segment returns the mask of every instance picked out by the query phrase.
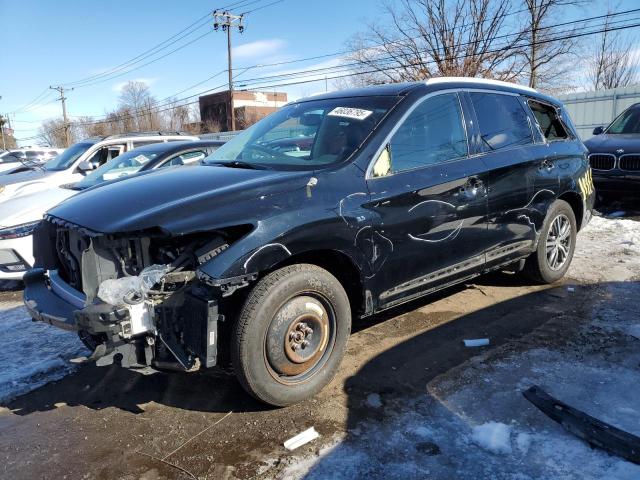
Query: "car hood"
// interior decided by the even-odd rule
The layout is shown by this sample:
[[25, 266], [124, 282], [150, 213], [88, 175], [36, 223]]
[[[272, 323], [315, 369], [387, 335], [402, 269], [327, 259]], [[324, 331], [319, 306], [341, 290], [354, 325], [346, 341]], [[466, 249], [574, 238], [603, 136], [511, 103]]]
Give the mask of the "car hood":
[[5, 185], [39, 180], [43, 178], [51, 176], [57, 172], [44, 171], [44, 170], [38, 168], [25, 170], [23, 172], [21, 167], [14, 169], [19, 171], [15, 173], [11, 170], [0, 177], [0, 183]]
[[55, 206], [64, 200], [78, 193], [72, 190], [61, 188], [53, 188], [48, 190], [36, 192], [15, 198], [10, 199], [4, 202], [0, 203], [0, 227], [9, 227], [40, 220], [47, 210]]
[[[640, 153], [640, 134], [616, 134], [618, 135], [601, 134], [593, 137], [584, 142], [590, 153], [610, 153], [614, 154], [619, 153]], [[625, 152], [617, 152], [618, 149], [623, 149]]]
[[291, 172], [234, 168], [218, 166], [195, 166], [190, 168], [162, 169], [151, 173], [134, 175], [122, 181], [109, 182], [87, 190], [51, 210], [50, 215], [97, 232], [106, 233], [135, 232], [159, 227], [170, 234], [177, 235], [241, 224], [259, 217], [261, 210], [274, 203], [264, 200], [283, 192], [304, 188], [312, 176], [311, 172]]

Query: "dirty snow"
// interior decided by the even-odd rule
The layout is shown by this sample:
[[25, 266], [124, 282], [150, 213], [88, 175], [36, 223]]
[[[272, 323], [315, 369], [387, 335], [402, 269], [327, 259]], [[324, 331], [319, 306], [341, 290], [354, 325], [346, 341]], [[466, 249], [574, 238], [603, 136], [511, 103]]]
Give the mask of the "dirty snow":
[[8, 303], [0, 303], [0, 364], [3, 368], [0, 372], [0, 403], [4, 403], [47, 383], [63, 377], [74, 369], [69, 359], [83, 355], [87, 355], [87, 351], [82, 344], [75, 333], [63, 331], [42, 323], [33, 322], [22, 305], [16, 301]]
[[490, 422], [473, 427], [471, 438], [477, 445], [492, 453], [501, 454], [508, 454], [512, 452], [511, 441], [511, 427], [503, 423], [497, 422]]
[[640, 278], [640, 222], [627, 219], [607, 219], [595, 216], [586, 228], [578, 234], [577, 244], [573, 262], [567, 274], [568, 277], [591, 283], [603, 281], [626, 281]]
[[[633, 480], [640, 478], [640, 466], [592, 448], [548, 418], [522, 396], [522, 391], [532, 385], [539, 385], [551, 395], [587, 413], [636, 435], [640, 435], [640, 345], [637, 300], [640, 294], [640, 264], [640, 222], [621, 219], [608, 220], [596, 216], [579, 237], [575, 261], [568, 275], [579, 282], [597, 283], [602, 292], [588, 319], [570, 319], [570, 312], [554, 318], [529, 335], [500, 347], [483, 352], [427, 384], [425, 394], [412, 398], [380, 398], [386, 409], [382, 419], [374, 415], [354, 426], [350, 425], [347, 433], [325, 444], [318, 452], [285, 458], [286, 467], [276, 474], [276, 478], [333, 479], [367, 478], [376, 479], [438, 479], [461, 478], [531, 480], [540, 478]], [[576, 325], [576, 332], [564, 342], [557, 342], [568, 321]]]

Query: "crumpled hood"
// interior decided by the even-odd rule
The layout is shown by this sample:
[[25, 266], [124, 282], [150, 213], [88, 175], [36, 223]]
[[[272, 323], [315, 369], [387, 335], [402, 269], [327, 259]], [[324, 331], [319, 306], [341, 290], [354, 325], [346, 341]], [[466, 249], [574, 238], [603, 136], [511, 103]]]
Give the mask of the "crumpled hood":
[[215, 166], [196, 166], [187, 168], [163, 169], [150, 173], [134, 175], [123, 180], [100, 185], [83, 192], [48, 212], [54, 216], [97, 232], [108, 233], [131, 232], [159, 227], [173, 234], [184, 234], [243, 223], [247, 219], [256, 219], [264, 207], [272, 204], [264, 199], [282, 192], [305, 188], [313, 172], [291, 172], [234, 168]]
[[618, 154], [617, 149], [623, 149], [625, 153], [640, 153], [640, 134], [624, 134], [614, 135], [602, 134], [600, 135], [596, 135], [584, 142], [590, 153], [605, 153]]
[[78, 192], [72, 190], [60, 188], [53, 188], [45, 191], [41, 191], [10, 199], [0, 203], [0, 227], [10, 227], [40, 220], [49, 209], [57, 205], [64, 200], [74, 195]]

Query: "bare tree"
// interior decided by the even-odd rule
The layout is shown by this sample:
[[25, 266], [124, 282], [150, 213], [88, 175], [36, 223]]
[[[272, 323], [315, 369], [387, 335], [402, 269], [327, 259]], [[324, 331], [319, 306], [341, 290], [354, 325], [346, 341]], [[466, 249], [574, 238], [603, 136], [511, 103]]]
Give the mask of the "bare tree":
[[516, 48], [522, 37], [520, 33], [505, 35], [509, 29], [506, 19], [512, 3], [508, 0], [400, 0], [395, 3], [385, 3], [380, 17], [382, 21], [369, 23], [365, 32], [356, 35], [349, 43], [349, 50], [355, 52], [347, 57], [347, 61], [355, 64], [355, 84], [421, 80], [436, 76], [460, 76], [494, 78], [513, 81], [519, 77], [522, 71], [522, 63]]
[[[66, 140], [65, 135], [64, 122], [62, 118], [57, 118], [53, 119], [50, 119], [43, 121], [40, 127], [39, 132], [41, 136], [50, 146], [64, 148]], [[73, 128], [71, 131], [72, 143], [76, 140], [73, 139]]]
[[568, 7], [577, 5], [586, 2], [577, 0], [524, 0], [525, 19], [523, 27], [524, 39], [522, 53], [525, 59], [529, 86], [533, 88], [543, 88], [549, 90], [563, 90], [571, 87], [567, 74], [575, 68], [575, 64], [569, 61], [571, 56], [577, 58], [579, 51], [579, 44], [572, 34], [577, 31], [579, 27], [555, 27], [551, 25], [551, 21], [557, 23], [562, 14]]
[[637, 43], [636, 38], [629, 36], [624, 36], [618, 31], [610, 31], [611, 19], [609, 10], [605, 23], [604, 30], [596, 41], [595, 51], [589, 62], [587, 76], [589, 83], [595, 90], [629, 86], [639, 81], [640, 61], [638, 57], [638, 51], [633, 48]]

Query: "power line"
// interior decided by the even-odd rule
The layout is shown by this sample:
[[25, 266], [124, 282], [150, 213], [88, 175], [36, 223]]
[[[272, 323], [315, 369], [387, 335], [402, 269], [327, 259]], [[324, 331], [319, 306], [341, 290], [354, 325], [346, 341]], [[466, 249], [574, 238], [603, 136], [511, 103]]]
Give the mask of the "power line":
[[[269, 80], [276, 79], [280, 79], [284, 80], [302, 75], [302, 77], [311, 75], [317, 77], [319, 71], [328, 72], [333, 69], [332, 73], [341, 73], [338, 69], [344, 69], [349, 64], [321, 69], [294, 72], [287, 74], [263, 77], [247, 80], [247, 82], [253, 82], [255, 86], [249, 88], [269, 88], [316, 82], [324, 79], [316, 78], [284, 83], [259, 86], [255, 84], [263, 83]], [[535, 44], [542, 44], [574, 37], [581, 37], [607, 31], [612, 31], [638, 27], [640, 23], [629, 25], [625, 25], [617, 27], [611, 27], [609, 22], [609, 27], [604, 29], [578, 33], [572, 32], [572, 34], [564, 37], [554, 37], [545, 39], [535, 42]], [[369, 70], [370, 71], [354, 72], [351, 71], [343, 75], [327, 77], [327, 80], [347, 77], [361, 75], [369, 73], [376, 73], [395, 69], [398, 68], [394, 66], [389, 68]], [[224, 85], [178, 100], [178, 102], [197, 96], [212, 90], [220, 88]], [[94, 121], [82, 123], [82, 125], [106, 123], [113, 120], [106, 121]], [[595, 18], [601, 18], [604, 16], [600, 16], [589, 19], [583, 19], [572, 22], [564, 23], [579, 23], [591, 20]], [[141, 115], [127, 114], [118, 118], [133, 118]], [[177, 106], [173, 106], [165, 109], [154, 111], [159, 112], [177, 108]], [[515, 47], [522, 47], [534, 45], [532, 41], [527, 44], [519, 45]], [[182, 106], [198, 103], [197, 101], [186, 104], [182, 104]], [[464, 58], [469, 55], [463, 55], [455, 58]], [[627, 13], [640, 10], [636, 9], [623, 13]], [[628, 18], [622, 21], [630, 21]], [[216, 76], [224, 72], [219, 72]], [[415, 63], [414, 66], [421, 64]], [[492, 51], [496, 52], [501, 49]], [[491, 51], [486, 53], [492, 53]], [[148, 112], [144, 112], [146, 115]]]

